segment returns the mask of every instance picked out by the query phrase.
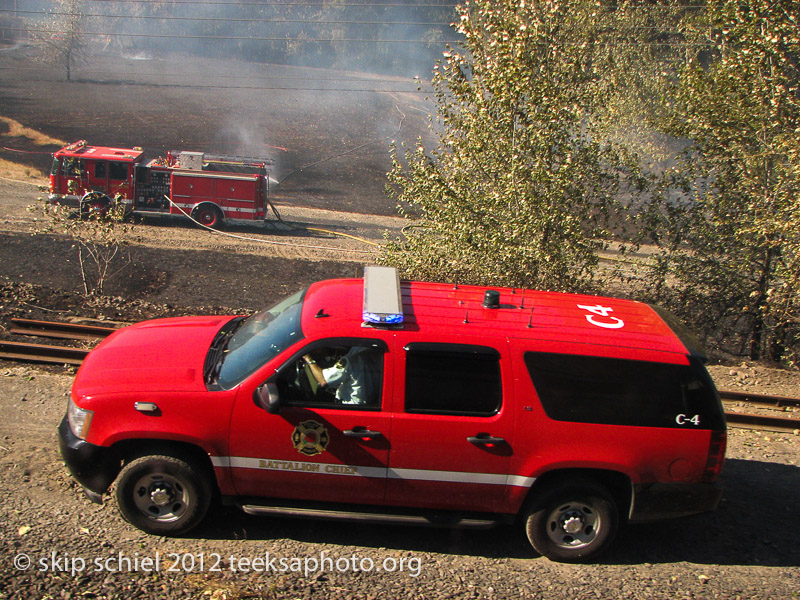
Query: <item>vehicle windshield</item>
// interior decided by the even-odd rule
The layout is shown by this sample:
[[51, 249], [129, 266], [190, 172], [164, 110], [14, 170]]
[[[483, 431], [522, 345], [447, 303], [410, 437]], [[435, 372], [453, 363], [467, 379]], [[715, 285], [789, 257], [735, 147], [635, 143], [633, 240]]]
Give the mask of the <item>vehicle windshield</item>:
[[301, 313], [305, 289], [284, 300], [273, 307], [250, 316], [235, 331], [228, 341], [218, 367], [217, 384], [223, 389], [230, 389], [238, 384], [274, 357], [303, 337], [301, 326]]

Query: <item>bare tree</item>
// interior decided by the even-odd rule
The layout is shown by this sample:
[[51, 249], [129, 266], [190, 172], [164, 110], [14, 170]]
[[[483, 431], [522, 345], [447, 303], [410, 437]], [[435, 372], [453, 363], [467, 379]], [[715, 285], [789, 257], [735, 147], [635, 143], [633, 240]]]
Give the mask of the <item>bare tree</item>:
[[67, 81], [71, 80], [72, 67], [85, 59], [88, 46], [85, 35], [85, 30], [87, 19], [83, 9], [81, 0], [55, 0], [55, 5], [48, 13], [44, 19], [28, 22], [32, 38], [39, 44], [41, 51], [41, 60], [46, 63], [65, 70]]
[[73, 209], [62, 205], [52, 204], [48, 199], [40, 198], [39, 203], [28, 207], [29, 212], [33, 213], [35, 223], [32, 229], [32, 235], [52, 234], [57, 235], [64, 235], [73, 242], [73, 246], [76, 250], [84, 294], [88, 298], [102, 295], [107, 282], [130, 264], [130, 257], [126, 250], [129, 227], [125, 220], [124, 204], [116, 202], [106, 210], [80, 215]]

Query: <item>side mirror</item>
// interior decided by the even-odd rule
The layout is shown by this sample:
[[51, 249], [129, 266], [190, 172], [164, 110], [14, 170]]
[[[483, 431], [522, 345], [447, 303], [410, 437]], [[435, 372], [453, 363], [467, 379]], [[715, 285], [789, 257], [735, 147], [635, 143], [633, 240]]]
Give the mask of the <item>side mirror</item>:
[[273, 383], [265, 383], [257, 388], [254, 395], [256, 404], [271, 414], [278, 414], [280, 407], [280, 403], [277, 385]]

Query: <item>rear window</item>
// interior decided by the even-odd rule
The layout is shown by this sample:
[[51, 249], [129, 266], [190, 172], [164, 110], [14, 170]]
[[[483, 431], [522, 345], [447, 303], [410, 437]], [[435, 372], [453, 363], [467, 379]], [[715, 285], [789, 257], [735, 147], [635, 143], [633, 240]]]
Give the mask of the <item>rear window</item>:
[[697, 358], [690, 358], [690, 366], [589, 356], [527, 352], [523, 358], [547, 416], [555, 420], [588, 423], [688, 429], [724, 429], [724, 418], [720, 401], [712, 382], [705, 369]]

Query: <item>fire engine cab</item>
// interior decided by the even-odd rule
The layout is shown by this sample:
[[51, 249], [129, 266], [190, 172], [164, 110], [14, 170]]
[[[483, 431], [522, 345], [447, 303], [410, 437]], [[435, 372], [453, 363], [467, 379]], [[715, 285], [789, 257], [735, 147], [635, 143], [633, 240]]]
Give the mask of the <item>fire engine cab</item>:
[[91, 146], [81, 140], [55, 152], [50, 175], [50, 200], [79, 208], [82, 214], [105, 211], [114, 201], [122, 202], [128, 212], [145, 215], [188, 215], [206, 227], [218, 227], [228, 220], [263, 221], [267, 216], [270, 179], [269, 170], [274, 163], [271, 159], [214, 155], [197, 152], [169, 152], [166, 158], [146, 159], [142, 148], [120, 148]]
[[126, 521], [156, 535], [181, 535], [201, 523], [216, 495], [252, 515], [371, 519], [381, 522], [485, 527], [502, 522], [518, 523], [538, 552], [556, 561], [586, 561], [606, 550], [623, 522], [688, 515], [714, 509], [720, 497], [717, 481], [725, 455], [726, 426], [719, 396], [705, 368], [703, 351], [675, 318], [657, 307], [623, 299], [511, 289], [400, 281], [391, 267], [366, 267], [364, 278], [321, 281], [252, 316], [204, 316], [145, 321], [115, 332], [92, 351], [78, 371], [59, 433], [62, 454], [73, 476], [97, 502], [116, 479], [116, 501]]

